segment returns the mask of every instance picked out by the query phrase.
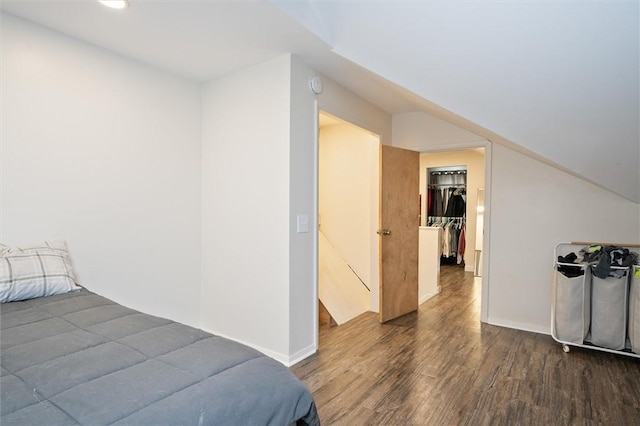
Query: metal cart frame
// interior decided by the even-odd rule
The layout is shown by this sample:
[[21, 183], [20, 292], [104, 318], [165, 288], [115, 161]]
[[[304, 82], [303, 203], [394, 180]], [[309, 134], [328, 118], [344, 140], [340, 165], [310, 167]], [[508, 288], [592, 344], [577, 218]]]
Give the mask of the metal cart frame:
[[[640, 353], [631, 352], [629, 341], [626, 331], [627, 324], [625, 324], [625, 348], [622, 350], [611, 349], [595, 345], [590, 342], [590, 330], [585, 338], [583, 343], [579, 343], [564, 341], [558, 338], [556, 331], [556, 313], [557, 281], [557, 270], [558, 266], [581, 266], [578, 264], [562, 263], [558, 262], [558, 250], [563, 247], [568, 246], [575, 246], [575, 251], [587, 246], [594, 244], [598, 244], [604, 246], [616, 246], [626, 248], [640, 248], [639, 244], [596, 243], [593, 242], [563, 242], [557, 244], [554, 249], [553, 275], [552, 286], [551, 332], [551, 335], [554, 340], [562, 344], [562, 348], [565, 353], [569, 353], [572, 346], [595, 350], [637, 358], [640, 358]], [[632, 267], [618, 267], [612, 266], [611, 269], [629, 270], [630, 275]], [[628, 312], [625, 315], [625, 323], [628, 323]], [[626, 299], [628, 300], [628, 285]], [[563, 255], [569, 254], [565, 252]]]

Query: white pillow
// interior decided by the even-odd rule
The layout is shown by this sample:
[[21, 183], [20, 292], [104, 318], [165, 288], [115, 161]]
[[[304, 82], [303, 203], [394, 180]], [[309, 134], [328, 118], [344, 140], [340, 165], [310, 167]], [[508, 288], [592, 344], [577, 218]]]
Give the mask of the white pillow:
[[81, 289], [76, 285], [75, 276], [71, 264], [70, 258], [65, 241], [60, 240], [56, 241], [47, 241], [37, 245], [16, 248], [0, 247], [0, 303], [9, 302], [64, 293]]

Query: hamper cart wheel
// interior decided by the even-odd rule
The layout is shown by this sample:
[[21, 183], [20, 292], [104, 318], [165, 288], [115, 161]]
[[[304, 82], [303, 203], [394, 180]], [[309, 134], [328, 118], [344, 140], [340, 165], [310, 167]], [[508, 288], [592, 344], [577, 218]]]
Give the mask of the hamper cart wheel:
[[565, 353], [569, 353], [570, 351], [570, 347], [568, 345], [564, 344], [563, 343], [562, 348]]

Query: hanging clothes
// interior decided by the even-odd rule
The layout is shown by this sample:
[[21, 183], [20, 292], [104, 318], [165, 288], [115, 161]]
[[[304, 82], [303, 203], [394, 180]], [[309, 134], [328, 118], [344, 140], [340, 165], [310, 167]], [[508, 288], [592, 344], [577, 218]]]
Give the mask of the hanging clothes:
[[440, 243], [440, 248], [441, 262], [449, 264], [461, 264], [464, 259], [464, 251], [466, 246], [465, 229], [465, 217], [456, 218], [440, 217], [428, 217], [428, 226], [433, 227], [440, 227], [442, 231]]
[[449, 207], [449, 200], [452, 193], [451, 188], [445, 188], [441, 191], [443, 191], [443, 216], [448, 216], [447, 211]]
[[465, 193], [466, 189], [466, 169], [460, 168], [459, 170], [452, 167], [446, 167], [441, 170], [430, 170], [427, 191], [427, 218], [425, 222], [427, 226], [442, 227], [441, 252], [441, 262], [449, 264], [464, 263], [464, 253], [466, 245], [465, 231], [466, 203]]
[[445, 257], [449, 257], [450, 255], [450, 244], [451, 240], [450, 231], [450, 227], [445, 225], [443, 228], [442, 245], [442, 256]]
[[440, 189], [435, 188], [437, 189], [434, 189], [435, 195], [435, 201], [434, 212], [433, 216], [445, 216], [444, 213], [444, 202], [443, 191]]
[[464, 261], [464, 255], [466, 247], [466, 244], [465, 229], [463, 226], [460, 231], [458, 247], [457, 258], [457, 263], [460, 264]]
[[459, 231], [455, 222], [456, 221], [451, 221], [448, 226], [450, 229], [450, 234], [449, 232], [450, 238], [449, 248], [450, 250], [448, 258], [449, 257], [456, 257], [456, 255], [458, 248], [458, 233]]
[[459, 191], [456, 188], [452, 195], [449, 199], [445, 216], [452, 217], [460, 217], [465, 216], [466, 212], [466, 203], [463, 197]]

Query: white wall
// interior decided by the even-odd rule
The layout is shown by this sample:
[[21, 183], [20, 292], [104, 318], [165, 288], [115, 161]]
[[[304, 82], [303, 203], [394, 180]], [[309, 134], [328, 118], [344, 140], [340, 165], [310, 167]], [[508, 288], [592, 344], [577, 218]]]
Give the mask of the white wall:
[[80, 283], [90, 289], [131, 307], [194, 325], [198, 325], [198, 310], [193, 308], [200, 290], [200, 95], [198, 85], [10, 16], [2, 15], [2, 53], [1, 208], [0, 239], [4, 244], [17, 245], [58, 238], [67, 240]]
[[[342, 113], [359, 125], [371, 124], [372, 130], [390, 135], [391, 117], [324, 77], [325, 91], [316, 97], [308, 89], [308, 79], [316, 73], [294, 56], [287, 55], [204, 84], [202, 124], [203, 158], [202, 213], [202, 323], [204, 328], [248, 344], [287, 364], [291, 364], [313, 353], [317, 347], [317, 271], [314, 267], [317, 245], [315, 230], [317, 226], [317, 116], [319, 107], [338, 116]], [[296, 227], [297, 215], [309, 215], [309, 233], [298, 233]]]
[[474, 265], [475, 246], [476, 236], [476, 224], [477, 214], [476, 210], [478, 189], [484, 187], [485, 177], [484, 150], [480, 148], [476, 149], [458, 150], [445, 152], [423, 153], [420, 157], [420, 193], [422, 197], [422, 221], [423, 225], [427, 219], [427, 199], [426, 190], [428, 182], [427, 179], [427, 169], [433, 167], [456, 166], [467, 166], [466, 220], [466, 228], [465, 232], [466, 242], [464, 258], [466, 271], [474, 271]]
[[203, 144], [202, 227], [202, 324], [204, 329], [248, 343], [278, 358], [289, 354], [289, 195], [290, 69], [290, 56], [283, 57], [243, 70], [205, 84], [203, 91], [202, 140]]
[[[317, 272], [314, 266], [317, 253], [317, 181], [317, 153], [318, 111], [316, 97], [309, 89], [309, 78], [315, 75], [314, 71], [305, 66], [297, 57], [291, 56], [290, 144], [289, 165], [290, 169], [289, 190], [289, 272], [290, 276], [289, 287], [289, 350], [286, 364], [292, 364], [315, 352], [317, 348], [318, 310]], [[297, 233], [296, 219], [297, 215], [309, 215], [309, 233]]]
[[[316, 254], [316, 168], [317, 108], [315, 98], [308, 88], [308, 78], [314, 73], [293, 56], [287, 55], [234, 73], [206, 84], [203, 89], [202, 139], [203, 143], [202, 228], [202, 267], [203, 283], [201, 303], [203, 328], [248, 344], [287, 364], [292, 364], [314, 352], [317, 347], [317, 294], [314, 261]], [[309, 216], [309, 232], [298, 233], [296, 224], [298, 215]]]
[[[68, 241], [81, 283], [94, 291], [143, 311], [209, 329], [259, 348], [288, 364], [314, 352], [317, 345], [317, 297], [314, 258], [316, 251], [316, 175], [317, 101], [308, 88], [308, 78], [315, 73], [294, 57], [281, 57], [202, 86], [3, 14], [2, 43], [2, 216], [0, 238], [4, 244], [15, 245], [62, 237]], [[390, 116], [326, 79], [323, 99], [330, 107], [353, 106], [347, 115], [359, 124], [371, 122], [372, 130], [390, 134]], [[310, 233], [295, 233], [295, 216], [310, 215]]]
[[484, 144], [486, 139], [424, 112], [417, 111], [393, 115], [392, 121], [393, 125], [393, 145], [403, 148], [418, 151], [435, 151], [455, 148], [456, 149], [473, 148]]
[[364, 100], [348, 90], [326, 77], [321, 77], [324, 84], [323, 93], [318, 96], [318, 104], [320, 109], [332, 115], [373, 133], [380, 136], [380, 144], [392, 145], [392, 116], [385, 111]]
[[545, 333], [549, 333], [553, 255], [554, 246], [559, 242], [582, 241], [622, 243], [640, 243], [640, 213], [638, 205], [608, 191], [539, 162], [495, 143], [492, 150], [491, 221], [490, 230], [488, 319], [490, 323]]
[[419, 254], [418, 277], [419, 285], [418, 289], [419, 303], [423, 303], [440, 292], [440, 287], [439, 283], [440, 275], [440, 259], [442, 251], [442, 246], [441, 241], [443, 230], [438, 227], [419, 227]]
[[[378, 198], [379, 138], [354, 126], [346, 124], [336, 124], [320, 128], [319, 171], [319, 199], [320, 229], [343, 260], [349, 264], [370, 290], [373, 301], [369, 304], [374, 312], [378, 310], [378, 287], [379, 283], [378, 260], [371, 257], [372, 247], [378, 248], [377, 230], [379, 211], [371, 208], [374, 196]], [[376, 192], [372, 191], [372, 187], [377, 188]]]

